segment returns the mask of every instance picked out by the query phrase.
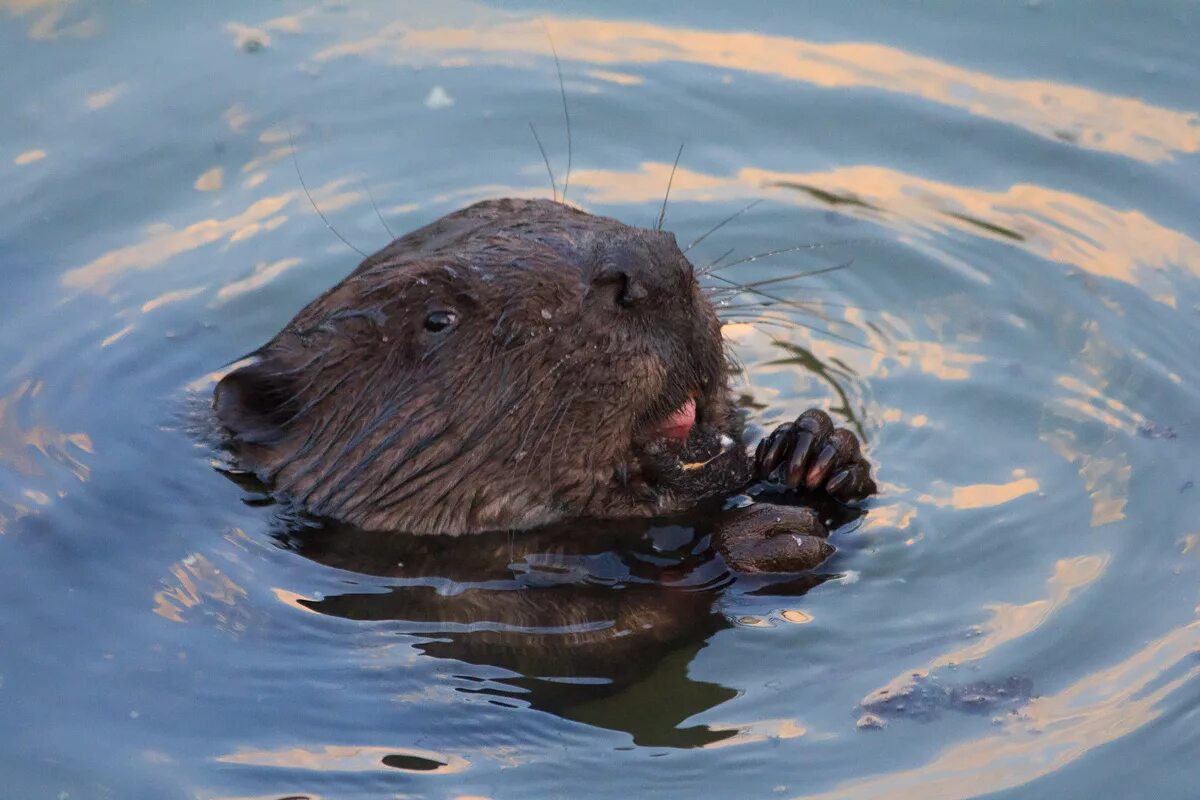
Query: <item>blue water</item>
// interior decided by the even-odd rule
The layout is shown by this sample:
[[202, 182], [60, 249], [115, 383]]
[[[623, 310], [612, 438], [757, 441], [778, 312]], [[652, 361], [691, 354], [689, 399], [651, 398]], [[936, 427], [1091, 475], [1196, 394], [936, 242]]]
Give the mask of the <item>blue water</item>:
[[[1194, 3], [856, 4], [645, 4], [143, 3], [0, 0], [0, 590], [0, 798], [730, 797], [843, 798], [1194, 797], [1200, 781], [1200, 447], [1200, 9]], [[774, 288], [812, 313], [725, 329], [746, 369], [737, 384], [761, 427], [819, 405], [863, 431], [883, 489], [864, 518], [836, 533], [830, 580], [800, 596], [723, 591], [697, 617], [698, 632], [623, 666], [596, 662], [592, 681], [554, 680], [554, 663], [523, 661], [474, 630], [432, 623], [413, 611], [428, 586], [392, 575], [389, 544], [347, 531], [336, 554], [305, 542], [258, 493], [225, 478], [212, 451], [187, 430], [188, 410], [225, 364], [257, 346], [359, 261], [311, 209], [296, 170], [338, 233], [363, 251], [465, 204], [496, 195], [549, 196], [545, 167], [528, 129], [534, 122], [561, 183], [568, 151], [547, 27], [559, 52], [572, 121], [571, 201], [641, 226], [654, 222], [678, 145], [685, 142], [665, 221], [684, 243], [758, 197], [764, 201], [692, 250], [698, 264], [820, 241], [828, 246], [737, 265], [724, 274], [745, 282], [851, 261], [849, 268]], [[629, 563], [601, 551], [568, 560], [601, 583], [628, 579]], [[1019, 687], [987, 707], [940, 701], [952, 687]], [[515, 539], [512, 575], [524, 581], [537, 559]], [[663, 530], [654, 547], [679, 548], [678, 531]]]

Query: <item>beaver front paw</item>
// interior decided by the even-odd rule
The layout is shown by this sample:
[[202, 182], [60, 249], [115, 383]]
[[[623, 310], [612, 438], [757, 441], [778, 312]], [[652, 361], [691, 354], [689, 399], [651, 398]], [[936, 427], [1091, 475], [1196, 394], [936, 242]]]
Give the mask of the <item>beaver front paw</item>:
[[745, 573], [793, 573], [815, 568], [834, 552], [834, 548], [825, 541], [829, 532], [815, 511], [807, 508], [766, 504], [756, 504], [735, 512], [714, 533], [714, 544], [731, 569]]
[[811, 409], [800, 415], [795, 422], [782, 425], [759, 443], [755, 456], [755, 475], [760, 480], [779, 480], [792, 489], [803, 488], [813, 491], [822, 491], [839, 500], [861, 499], [876, 492], [876, 485], [870, 474], [870, 465], [863, 457], [857, 437], [847, 429], [835, 428], [830, 418], [823, 410]]

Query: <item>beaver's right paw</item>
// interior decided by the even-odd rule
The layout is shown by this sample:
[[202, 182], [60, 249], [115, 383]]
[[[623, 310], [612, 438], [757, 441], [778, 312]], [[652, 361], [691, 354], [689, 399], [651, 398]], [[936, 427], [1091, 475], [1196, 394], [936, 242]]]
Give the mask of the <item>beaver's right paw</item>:
[[755, 474], [759, 480], [770, 480], [777, 471], [778, 479], [792, 489], [805, 488], [811, 491], [822, 491], [839, 500], [859, 499], [876, 493], [876, 485], [870, 474], [870, 466], [861, 452], [858, 439], [849, 429], [835, 428], [829, 416], [823, 410], [811, 409], [800, 415], [795, 422], [782, 425], [759, 443], [755, 456]]
[[731, 569], [745, 573], [795, 573], [815, 568], [834, 552], [834, 548], [825, 541], [828, 535], [826, 527], [814, 511], [803, 507], [756, 504], [735, 512], [714, 532], [714, 544]]

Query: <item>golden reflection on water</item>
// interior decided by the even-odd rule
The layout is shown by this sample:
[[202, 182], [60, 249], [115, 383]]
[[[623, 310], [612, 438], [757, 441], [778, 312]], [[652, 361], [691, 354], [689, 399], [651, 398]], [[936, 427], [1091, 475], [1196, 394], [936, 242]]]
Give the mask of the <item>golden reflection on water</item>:
[[737, 731], [732, 736], [700, 745], [708, 750], [785, 739], [793, 739], [805, 736], [808, 732], [804, 725], [793, 719], [783, 718], [779, 719], [769, 719], [737, 724], [714, 723], [707, 726], [713, 731]]
[[971, 798], [1021, 786], [1061, 769], [1092, 751], [1152, 723], [1164, 713], [1163, 703], [1173, 692], [1199, 677], [1200, 621], [1194, 621], [1170, 631], [1118, 663], [1087, 675], [1059, 692], [1031, 700], [1003, 722], [1000, 732], [951, 746], [922, 766], [843, 783], [830, 792], [805, 796], [804, 800], [864, 800], [872, 798], [927, 800]]
[[437, 762], [440, 766], [419, 770], [423, 774], [445, 774], [462, 772], [470, 766], [470, 762], [461, 756], [411, 748], [393, 748], [374, 746], [347, 746], [327, 745], [321, 746], [284, 748], [275, 750], [257, 749], [243, 749], [215, 758], [218, 763], [273, 767], [328, 772], [356, 772], [395, 769], [384, 763], [383, 758], [400, 756], [423, 760], [427, 762]]
[[235, 103], [226, 109], [222, 114], [222, 118], [228, 126], [231, 132], [236, 133], [240, 133], [246, 124], [251, 118], [250, 113], [239, 103]]
[[77, 7], [71, 0], [0, 0], [0, 12], [5, 12], [14, 17], [29, 15], [33, 17], [26, 31], [28, 38], [42, 41], [63, 38], [90, 38], [100, 33], [103, 29], [102, 21], [98, 15]]
[[140, 309], [142, 313], [148, 313], [161, 307], [193, 298], [202, 293], [206, 287], [201, 286], [184, 289], [168, 291], [143, 303]]
[[[560, 53], [569, 59], [607, 67], [680, 62], [795, 81], [828, 89], [868, 89], [915, 97], [1081, 147], [1153, 162], [1173, 159], [1176, 154], [1200, 152], [1200, 114], [1158, 106], [1134, 97], [1112, 95], [1090, 88], [1047, 80], [1018, 80], [1003, 78], [885, 45], [855, 42], [828, 43], [760, 33], [715, 31], [663, 26], [641, 21], [553, 17], [546, 20]], [[544, 57], [548, 54], [543, 20], [522, 20], [477, 27], [414, 28], [404, 21], [386, 25], [366, 37], [336, 43], [315, 53], [316, 62], [354, 55], [371, 55], [401, 64], [444, 63], [453, 58], [453, 64], [506, 63], [511, 56]]]
[[206, 611], [212, 614], [219, 626], [232, 633], [240, 633], [246, 629], [249, 613], [237, 604], [248, 596], [246, 590], [231, 579], [201, 553], [192, 553], [170, 567], [171, 578], [164, 580], [165, 587], [154, 594], [154, 613], [172, 622], [185, 622], [188, 611], [207, 605]]
[[[48, 465], [57, 464], [81, 484], [90, 478], [90, 468], [79, 456], [94, 453], [92, 438], [83, 432], [63, 433], [50, 426], [42, 417], [41, 409], [33, 404], [45, 386], [41, 381], [24, 380], [8, 396], [0, 396], [0, 466], [26, 478], [47, 476]], [[38, 508], [48, 505], [55, 496], [62, 497], [67, 490], [61, 488], [45, 491], [48, 487], [38, 488], [27, 486], [20, 490], [21, 497], [31, 502], [32, 506], [14, 498], [0, 497], [0, 534], [5, 533], [10, 523], [37, 512]], [[26, 424], [21, 423], [23, 417], [37, 420]]]
[[[859, 204], [841, 204], [840, 212], [869, 219], [884, 215], [890, 227], [923, 236], [953, 232], [995, 239], [1021, 248], [1034, 255], [1094, 274], [1139, 286], [1157, 296], [1170, 296], [1171, 286], [1159, 272], [1171, 265], [1200, 275], [1200, 243], [1184, 233], [1159, 224], [1135, 209], [1121, 210], [1080, 195], [1034, 184], [1019, 184], [997, 191], [930, 180], [882, 166], [860, 165], [813, 173], [787, 173], [745, 166], [731, 176], [719, 176], [678, 168], [672, 184], [672, 199], [700, 202], [748, 200], [763, 196], [807, 206], [827, 207], [826, 195], [855, 198]], [[578, 170], [574, 177], [587, 200], [596, 203], [646, 203], [660, 201], [670, 172], [671, 163], [643, 163], [638, 171]], [[800, 186], [819, 189], [819, 193], [795, 190]]]
[[1018, 476], [1012, 481], [1000, 484], [975, 484], [960, 486], [949, 486], [941, 482], [934, 482], [934, 494], [922, 494], [917, 498], [918, 502], [961, 510], [977, 509], [998, 506], [1040, 490], [1039, 482], [1023, 475], [1022, 470], [1017, 470]]
[[1080, 437], [1070, 430], [1058, 427], [1041, 432], [1040, 437], [1059, 456], [1076, 466], [1092, 507], [1090, 526], [1094, 528], [1125, 519], [1124, 509], [1127, 502], [1129, 485], [1132, 474], [1132, 467], [1124, 450], [1114, 439], [1099, 445], [1100, 452], [1088, 452], [1092, 448], [1079, 445]]
[[119, 83], [106, 89], [88, 94], [85, 99], [85, 105], [89, 111], [97, 111], [106, 108], [122, 96], [128, 89], [128, 84], [124, 83]]
[[226, 284], [217, 293], [216, 304], [222, 303], [239, 296], [253, 291], [267, 284], [288, 270], [303, 262], [298, 258], [285, 258], [270, 263], [262, 262], [256, 265], [253, 272], [249, 277]]
[[145, 270], [154, 268], [176, 255], [225, 239], [232, 241], [240, 232], [244, 232], [270, 219], [297, 198], [299, 191], [290, 191], [283, 194], [261, 198], [241, 212], [222, 219], [212, 218], [193, 223], [180, 230], [169, 228], [148, 233], [144, 240], [103, 254], [84, 265], [67, 271], [62, 278], [63, 285], [69, 288], [102, 291], [115, 277], [129, 270]]
[[213, 167], [201, 174], [194, 183], [194, 187], [197, 191], [206, 192], [211, 192], [218, 191], [223, 187], [224, 181], [224, 170], [220, 167]]
[[917, 517], [917, 509], [910, 504], [900, 501], [896, 501], [878, 505], [873, 505], [863, 521], [861, 531], [885, 531], [890, 532], [908, 530]]
[[13, 160], [13, 163], [18, 166], [23, 166], [43, 160], [46, 156], [46, 151], [41, 149], [33, 149], [19, 153]]
[[[1129, 355], [1107, 340], [1097, 321], [1089, 320], [1081, 326], [1086, 338], [1074, 365], [1075, 369], [1083, 372], [1084, 379], [1072, 374], [1060, 374], [1054, 384], [1063, 391], [1049, 402], [1039, 428], [1039, 439], [1048, 445], [1056, 454], [1076, 467], [1092, 505], [1091, 528], [1124, 520], [1133, 466], [1128, 451], [1128, 436], [1148, 422], [1143, 415], [1107, 393], [1111, 383], [1110, 374], [1120, 375]], [[1098, 436], [1094, 430], [1098, 427], [1104, 429]]]
[[272, 593], [279, 602], [293, 609], [307, 614], [318, 615], [320, 612], [311, 607], [315, 600], [287, 589], [277, 587], [270, 589]]
[[128, 324], [117, 331], [109, 335], [102, 340], [100, 344], [100, 348], [106, 348], [120, 340], [134, 330], [134, 325]]
[[596, 79], [623, 86], [638, 85], [642, 84], [644, 80], [642, 77], [627, 73], [605, 70], [590, 70], [585, 74]]
[[[1171, 265], [1200, 272], [1200, 243], [1183, 233], [1157, 224], [1137, 211], [1120, 211], [1082, 196], [1029, 184], [995, 192], [933, 181], [881, 167], [857, 166], [819, 173], [797, 174], [745, 167], [729, 178], [680, 168], [673, 179], [672, 197], [679, 201], [708, 202], [741, 200], [762, 196], [803, 205], [823, 205], [811, 193], [778, 187], [802, 185], [862, 199], [862, 207], [842, 207], [845, 212], [870, 218], [883, 214], [897, 232], [926, 236], [950, 231], [998, 239], [1041, 257], [1140, 287], [1158, 299], [1171, 298], [1162, 270]], [[180, 229], [157, 225], [142, 241], [109, 251], [64, 274], [62, 281], [66, 287], [102, 291], [115, 277], [127, 271], [151, 269], [180, 254], [223, 240], [232, 244], [278, 227], [288, 219], [282, 212], [304, 196], [295, 190], [257, 199], [243, 211], [224, 218], [206, 218]], [[574, 182], [585, 202], [602, 204], [658, 202], [671, 169], [667, 163], [644, 163], [638, 171], [577, 170]], [[982, 356], [952, 351], [945, 344], [900, 340], [889, 357], [917, 363], [923, 371], [945, 380], [969, 379], [971, 366], [984, 361]], [[345, 189], [351, 178], [338, 178], [312, 191], [314, 199], [326, 214], [366, 200], [362, 193]], [[531, 194], [529, 187], [481, 185], [431, 199], [430, 205], [456, 200], [464, 202], [491, 196]], [[253, 172], [265, 162], [288, 154], [289, 146], [247, 163], [242, 171]], [[860, 310], [845, 311], [847, 322], [862, 317]]]

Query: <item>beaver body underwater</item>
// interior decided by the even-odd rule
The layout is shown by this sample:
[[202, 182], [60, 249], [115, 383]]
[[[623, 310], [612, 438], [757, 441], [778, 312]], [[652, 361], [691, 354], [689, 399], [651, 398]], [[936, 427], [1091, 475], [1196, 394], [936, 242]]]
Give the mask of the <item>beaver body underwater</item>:
[[[756, 480], [772, 480], [846, 501], [865, 497], [876, 490], [855, 436], [815, 409], [773, 432], [751, 454], [743, 444], [741, 420], [732, 402], [720, 322], [692, 266], [669, 233], [630, 226], [549, 200], [502, 200], [480, 202], [410, 233], [365, 259], [350, 275], [309, 304], [243, 366], [220, 380], [212, 404], [236, 461], [306, 512], [363, 528], [418, 534], [465, 534], [527, 529], [572, 519], [625, 519], [669, 516], [737, 493]], [[725, 514], [713, 542], [733, 569], [750, 572], [792, 572], [817, 566], [831, 552], [820, 517], [806, 508], [760, 504]]]

